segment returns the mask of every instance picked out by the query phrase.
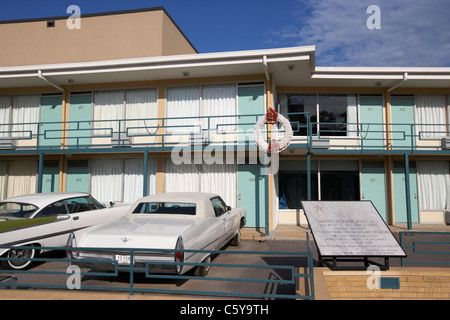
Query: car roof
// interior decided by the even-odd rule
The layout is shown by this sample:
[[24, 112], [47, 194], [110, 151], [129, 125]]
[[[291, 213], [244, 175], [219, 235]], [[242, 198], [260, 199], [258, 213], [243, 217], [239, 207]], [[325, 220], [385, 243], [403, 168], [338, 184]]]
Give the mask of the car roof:
[[199, 201], [209, 200], [209, 199], [220, 196], [217, 194], [212, 193], [194, 192], [170, 192], [168, 193], [164, 193], [152, 195], [142, 198], [138, 200], [139, 202], [160, 201], [168, 202], [171, 201], [193, 203]]
[[0, 201], [1, 202], [18, 202], [31, 204], [36, 206], [40, 208], [44, 207], [54, 202], [66, 199], [83, 196], [89, 196], [89, 193], [75, 192], [56, 192], [52, 193], [40, 193], [25, 195], [18, 196], [10, 198]]

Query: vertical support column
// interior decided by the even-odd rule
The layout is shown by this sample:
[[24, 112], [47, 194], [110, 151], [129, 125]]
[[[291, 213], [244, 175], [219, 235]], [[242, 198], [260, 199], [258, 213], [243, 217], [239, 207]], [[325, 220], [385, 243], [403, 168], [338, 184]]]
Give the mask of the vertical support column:
[[409, 158], [408, 153], [404, 153], [405, 169], [405, 182], [406, 200], [407, 218], [407, 222], [408, 230], [412, 230], [411, 206], [410, 188], [409, 169]]
[[157, 174], [156, 172], [157, 180], [157, 188], [156, 193], [158, 193], [159, 194], [164, 192], [164, 180], [163, 182], [164, 176], [164, 156], [158, 154], [156, 158], [157, 160]]
[[39, 153], [38, 173], [38, 178], [37, 193], [42, 193], [43, 180], [43, 176], [44, 158], [44, 153], [40, 152], [42, 153]]
[[162, 84], [158, 86], [158, 118], [157, 139], [159, 146], [163, 145], [165, 140], [164, 136], [165, 130], [164, 126], [165, 126], [164, 120], [165, 114], [165, 97], [166, 85]]
[[[269, 198], [269, 180], [271, 179], [266, 179], [265, 188], [265, 208], [264, 212], [265, 216], [265, 236], [269, 236], [271, 229], [270, 231], [269, 210], [270, 204], [271, 202]], [[268, 178], [269, 178], [269, 166], [268, 153], [264, 152], [264, 164]]]
[[143, 197], [147, 196], [148, 194], [148, 150], [144, 151], [143, 172]]
[[68, 90], [64, 90], [63, 92], [62, 99], [62, 128], [61, 141], [61, 145], [62, 149], [67, 148], [68, 142], [67, 137], [68, 139], [68, 135], [69, 123], [68, 125], [69, 117], [69, 104], [70, 106], [69, 95], [70, 97]]
[[310, 201], [311, 199], [311, 155], [308, 151], [307, 156], [307, 200]]

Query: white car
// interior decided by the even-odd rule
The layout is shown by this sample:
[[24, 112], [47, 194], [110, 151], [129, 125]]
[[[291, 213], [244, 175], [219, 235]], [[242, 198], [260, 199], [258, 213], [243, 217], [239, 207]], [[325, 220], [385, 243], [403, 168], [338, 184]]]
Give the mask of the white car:
[[[90, 195], [86, 193], [40, 193], [15, 197], [0, 201], [0, 246], [66, 247], [68, 237], [71, 232], [98, 224], [118, 219], [122, 216], [128, 207], [121, 207], [107, 208], [101, 204]], [[18, 270], [27, 268], [32, 263], [31, 259], [45, 250], [29, 249], [10, 249], [0, 248], [0, 256], [8, 259], [2, 261], [2, 268], [14, 269]]]
[[[232, 209], [226, 205], [219, 195], [208, 193], [166, 193], [145, 197], [139, 200], [131, 207], [126, 216], [120, 219], [110, 223], [75, 232], [70, 236], [67, 246], [71, 247], [67, 257], [77, 265], [106, 270], [113, 270], [117, 267], [129, 267], [132, 262], [134, 268], [151, 273], [169, 273], [182, 274], [195, 267], [198, 275], [205, 276], [208, 272], [212, 253], [199, 250], [217, 250], [229, 242], [233, 245], [238, 245], [240, 241], [240, 230], [245, 224], [245, 208]], [[132, 260], [129, 249], [143, 249], [134, 251]], [[183, 250], [195, 250], [195, 252], [187, 252]], [[190, 263], [182, 265], [176, 263]]]

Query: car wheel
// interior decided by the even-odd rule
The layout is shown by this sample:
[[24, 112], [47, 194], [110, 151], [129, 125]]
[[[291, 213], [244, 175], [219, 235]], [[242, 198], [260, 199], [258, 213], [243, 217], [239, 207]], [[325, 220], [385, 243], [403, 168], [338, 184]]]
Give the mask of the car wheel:
[[34, 249], [12, 249], [7, 252], [6, 257], [9, 260], [3, 261], [2, 262], [2, 266], [7, 269], [17, 270], [21, 270], [25, 269], [31, 265], [33, 261], [31, 260], [12, 260], [15, 259], [32, 259], [34, 258], [36, 254], [36, 250]]
[[239, 246], [241, 239], [240, 229], [238, 229], [237, 233], [235, 235], [231, 241], [230, 240], [230, 245], [235, 246]]
[[211, 260], [211, 256], [208, 256], [201, 262], [208, 265], [200, 266], [199, 265], [195, 271], [195, 275], [197, 276], [201, 276], [204, 277], [209, 273]]

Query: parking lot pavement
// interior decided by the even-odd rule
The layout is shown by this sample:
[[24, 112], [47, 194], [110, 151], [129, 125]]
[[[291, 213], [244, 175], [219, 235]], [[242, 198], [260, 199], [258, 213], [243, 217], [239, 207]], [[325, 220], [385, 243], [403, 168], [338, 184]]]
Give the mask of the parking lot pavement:
[[[10, 290], [4, 289], [0, 291], [0, 300], [212, 300], [218, 298], [212, 297], [208, 297], [204, 298], [196, 296], [175, 294], [145, 294], [137, 293], [131, 297], [126, 291], [122, 292], [109, 292], [66, 290], [37, 290], [33, 289], [23, 290]], [[267, 237], [264, 230], [259, 230], [247, 228], [243, 229], [241, 236], [244, 241], [242, 246], [238, 247], [241, 250], [255, 250], [254, 245], [257, 245], [261, 251], [268, 251], [272, 250], [285, 251], [289, 251], [293, 250], [304, 251], [305, 240], [308, 232], [313, 246], [313, 252], [316, 259], [316, 251], [310, 231], [307, 227], [301, 227], [293, 225], [281, 225]], [[429, 231], [450, 232], [450, 226], [442, 225], [413, 225], [413, 231]], [[400, 231], [407, 231], [406, 226], [401, 225], [397, 225], [389, 228], [395, 235]], [[214, 263], [220, 263], [227, 256], [224, 254], [219, 256]], [[221, 282], [225, 287], [233, 285], [225, 282]], [[217, 272], [219, 268], [212, 268], [212, 273]], [[397, 265], [396, 260], [391, 266]], [[99, 280], [93, 279], [87, 281], [97, 281]], [[193, 286], [196, 281], [191, 281]], [[231, 250], [236, 250], [233, 246]]]

